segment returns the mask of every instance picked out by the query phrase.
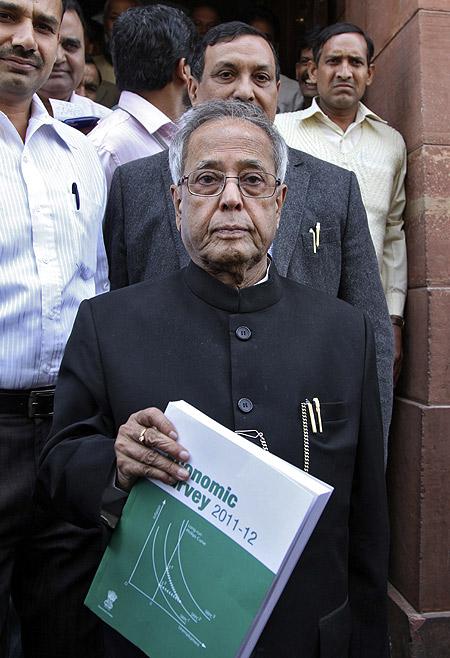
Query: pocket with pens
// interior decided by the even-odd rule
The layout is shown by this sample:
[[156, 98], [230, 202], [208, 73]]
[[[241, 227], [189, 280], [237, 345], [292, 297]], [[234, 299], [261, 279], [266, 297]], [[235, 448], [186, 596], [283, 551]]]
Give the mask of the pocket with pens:
[[333, 423], [346, 420], [348, 416], [348, 407], [346, 403], [341, 401], [333, 402], [323, 402], [317, 397], [306, 398], [300, 405], [307, 421], [309, 431], [315, 434], [324, 434], [324, 428], [329, 423]]
[[335, 429], [347, 420], [348, 415], [347, 404], [342, 402], [321, 402], [319, 398], [315, 396], [310, 399], [308, 397], [300, 403], [300, 417], [303, 439], [303, 468], [305, 472], [309, 472], [311, 461], [311, 447], [310, 442], [311, 438], [317, 439], [323, 446], [327, 445], [327, 438], [330, 438], [330, 430]]

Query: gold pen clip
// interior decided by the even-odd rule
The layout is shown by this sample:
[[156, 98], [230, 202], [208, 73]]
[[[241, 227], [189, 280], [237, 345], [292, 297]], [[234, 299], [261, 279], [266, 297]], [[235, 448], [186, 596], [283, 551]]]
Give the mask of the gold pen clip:
[[318, 249], [320, 245], [320, 222], [318, 222], [317, 221], [315, 230], [316, 240], [316, 248]]
[[320, 226], [320, 222], [316, 222], [315, 228], [310, 227], [309, 232], [312, 236], [313, 246], [313, 253], [316, 254], [320, 245], [320, 232], [321, 228]]
[[313, 248], [313, 253], [315, 254], [317, 253], [317, 249], [316, 234], [314, 229], [312, 228], [310, 228], [308, 232], [312, 234]]
[[316, 397], [312, 399], [315, 406], [317, 417], [318, 418], [319, 432], [321, 433], [323, 432], [322, 421], [321, 416], [320, 403], [319, 399]]

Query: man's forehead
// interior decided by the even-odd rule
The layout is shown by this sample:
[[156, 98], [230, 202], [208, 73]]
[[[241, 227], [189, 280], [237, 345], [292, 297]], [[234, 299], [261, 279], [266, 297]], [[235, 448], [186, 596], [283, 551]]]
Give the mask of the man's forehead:
[[62, 15], [63, 5], [63, 0], [0, 0], [0, 8], [15, 9], [22, 12], [37, 14], [44, 14], [50, 17], [53, 16], [56, 18], [60, 19]]
[[238, 67], [247, 66], [245, 67], [270, 69], [275, 71], [275, 62], [272, 50], [268, 44], [263, 38], [253, 35], [244, 35], [230, 41], [221, 41], [207, 47], [205, 51], [205, 66], [211, 68], [219, 65], [222, 63], [228, 63]]
[[239, 167], [245, 163], [266, 163], [273, 158], [273, 154], [270, 139], [263, 129], [248, 121], [231, 118], [226, 119], [214, 120], [204, 124], [192, 132], [189, 142], [187, 152], [187, 159], [197, 167], [204, 167], [204, 166], [221, 168], [231, 162]]
[[41, 11], [44, 13], [50, 13], [60, 15], [62, 16], [63, 8], [63, 0], [32, 0], [32, 5], [36, 11]]
[[338, 56], [346, 55], [367, 58], [367, 45], [363, 36], [357, 33], [343, 33], [332, 37], [325, 42], [323, 47], [323, 51], [326, 51], [327, 55]]
[[61, 24], [61, 35], [65, 35], [72, 34], [77, 37], [84, 36], [83, 26], [79, 17], [79, 16], [75, 10], [69, 10], [64, 13]]

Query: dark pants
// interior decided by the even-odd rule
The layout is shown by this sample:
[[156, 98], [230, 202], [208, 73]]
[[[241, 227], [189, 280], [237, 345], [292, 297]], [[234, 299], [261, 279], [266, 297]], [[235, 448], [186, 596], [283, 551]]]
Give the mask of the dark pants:
[[9, 597], [11, 593], [21, 624], [23, 652], [26, 658], [104, 658], [101, 626], [94, 616], [83, 605], [84, 598], [100, 558], [102, 549], [100, 532], [96, 530], [83, 530], [57, 520], [38, 508], [32, 500], [40, 452], [47, 438], [51, 422], [47, 419], [30, 419], [24, 416], [0, 414], [0, 656], [7, 656]]

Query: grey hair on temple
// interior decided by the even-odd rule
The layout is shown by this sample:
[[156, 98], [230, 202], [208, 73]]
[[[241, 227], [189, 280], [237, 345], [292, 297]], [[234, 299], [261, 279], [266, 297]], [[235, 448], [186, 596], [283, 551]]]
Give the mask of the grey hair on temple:
[[184, 169], [189, 141], [193, 132], [202, 125], [211, 122], [219, 121], [231, 118], [243, 121], [247, 121], [260, 128], [267, 134], [271, 143], [276, 177], [283, 182], [285, 176], [288, 158], [286, 145], [282, 137], [261, 109], [256, 105], [239, 101], [225, 100], [212, 100], [200, 104], [184, 113], [178, 122], [179, 130], [173, 139], [169, 148], [169, 163], [173, 181], [176, 185], [184, 175]]

